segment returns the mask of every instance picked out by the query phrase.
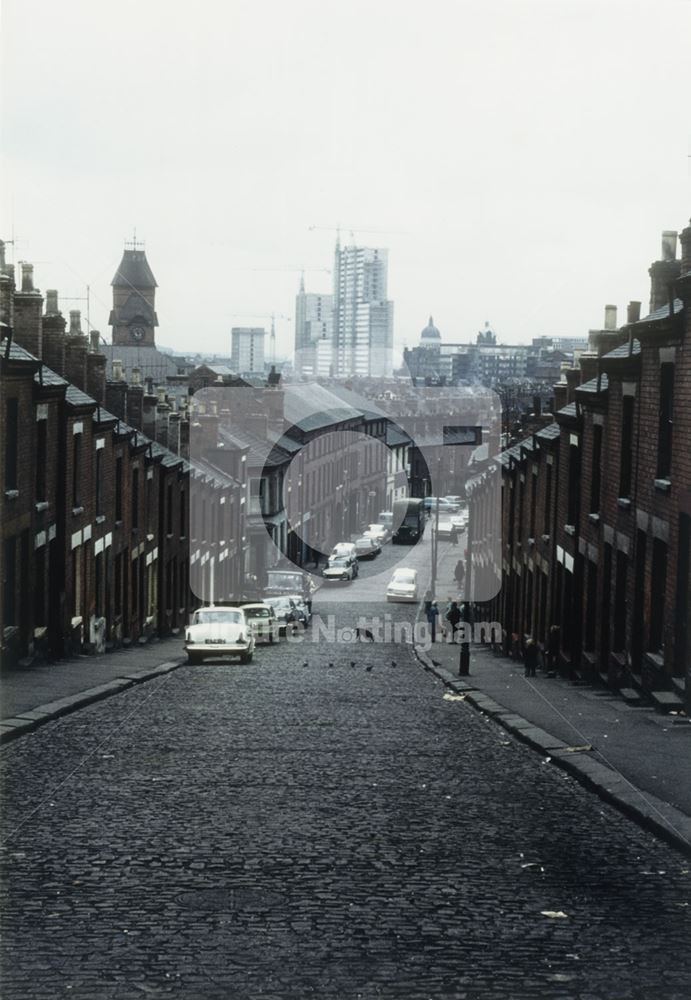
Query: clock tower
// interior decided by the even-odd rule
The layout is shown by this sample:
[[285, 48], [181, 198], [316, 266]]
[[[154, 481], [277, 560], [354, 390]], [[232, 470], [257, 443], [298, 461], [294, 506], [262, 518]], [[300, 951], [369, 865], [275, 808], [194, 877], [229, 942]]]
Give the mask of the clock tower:
[[157, 285], [141, 244], [134, 239], [130, 245], [126, 244], [121, 262], [112, 281], [113, 295], [113, 307], [110, 314], [109, 324], [112, 328], [112, 344], [119, 346], [132, 346], [155, 347], [155, 339], [154, 332], [158, 322], [155, 310], [155, 292]]

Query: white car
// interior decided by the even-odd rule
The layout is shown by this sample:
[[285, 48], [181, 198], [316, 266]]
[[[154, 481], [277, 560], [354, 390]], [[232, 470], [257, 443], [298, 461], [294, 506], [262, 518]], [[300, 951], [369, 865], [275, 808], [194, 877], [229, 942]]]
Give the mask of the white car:
[[254, 603], [241, 605], [255, 641], [262, 640], [271, 644], [274, 643], [279, 634], [277, 618], [273, 607], [267, 603]]
[[340, 557], [346, 556], [352, 559], [357, 559], [357, 553], [355, 544], [351, 542], [339, 542], [334, 547], [329, 558]]
[[362, 534], [366, 537], [372, 537], [381, 545], [385, 543], [389, 536], [389, 530], [384, 524], [369, 524], [367, 528]]
[[205, 659], [232, 656], [239, 656], [242, 663], [251, 662], [255, 646], [255, 639], [244, 612], [241, 608], [217, 607], [213, 605], [197, 609], [192, 615], [191, 624], [186, 627], [184, 647], [187, 653], [189, 663], [199, 663]]
[[358, 559], [371, 559], [378, 555], [381, 550], [381, 544], [374, 536], [365, 535], [355, 540], [355, 543]]
[[304, 616], [304, 621], [305, 627], [309, 625], [312, 617], [311, 602], [308, 603], [303, 597], [298, 594], [291, 594], [287, 596], [294, 604], [299, 614]]
[[324, 579], [328, 581], [352, 581], [358, 574], [359, 566], [356, 558], [352, 558], [346, 555], [340, 556], [332, 556], [322, 572]]
[[387, 601], [417, 602], [418, 598], [418, 593], [417, 570], [410, 568], [399, 567], [395, 569], [387, 589]]
[[439, 539], [451, 539], [455, 530], [457, 534], [460, 532], [460, 528], [455, 524], [453, 518], [445, 517], [440, 519], [438, 524], [437, 535]]

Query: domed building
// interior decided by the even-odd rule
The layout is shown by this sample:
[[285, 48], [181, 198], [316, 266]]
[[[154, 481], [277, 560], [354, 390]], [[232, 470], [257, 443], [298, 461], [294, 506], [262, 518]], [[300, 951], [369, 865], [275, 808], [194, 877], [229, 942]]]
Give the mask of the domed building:
[[433, 318], [430, 314], [428, 325], [421, 331], [419, 345], [421, 347], [439, 347], [441, 343], [441, 334], [438, 328], [433, 323]]

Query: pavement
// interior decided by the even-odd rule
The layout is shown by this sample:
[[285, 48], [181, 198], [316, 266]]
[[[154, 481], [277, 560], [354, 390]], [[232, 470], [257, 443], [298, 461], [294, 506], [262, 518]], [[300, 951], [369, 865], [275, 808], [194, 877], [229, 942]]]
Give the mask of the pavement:
[[145, 645], [139, 645], [98, 656], [82, 656], [53, 663], [3, 671], [0, 677], [0, 745], [21, 736], [45, 723], [142, 682], [164, 674], [185, 662], [180, 638], [162, 640], [154, 640]]
[[[470, 676], [459, 676], [460, 647], [440, 640], [427, 652], [417, 649], [420, 661], [460, 695], [509, 731], [643, 825], [691, 855], [691, 722], [685, 715], [659, 713], [654, 707], [629, 706], [616, 692], [573, 683], [562, 677], [550, 677], [538, 667], [536, 678], [525, 677], [523, 664], [480, 645], [471, 645]], [[453, 573], [460, 550], [450, 545], [440, 545], [437, 597], [442, 619], [447, 599], [457, 594]]]

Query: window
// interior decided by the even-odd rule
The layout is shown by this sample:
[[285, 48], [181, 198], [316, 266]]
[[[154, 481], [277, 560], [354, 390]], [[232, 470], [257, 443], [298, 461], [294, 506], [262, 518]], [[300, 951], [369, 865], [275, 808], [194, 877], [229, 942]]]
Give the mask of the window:
[[578, 503], [580, 492], [580, 448], [572, 443], [569, 447], [568, 490], [568, 500], [567, 523], [570, 525], [576, 525], [579, 513], [578, 508]]
[[631, 495], [632, 475], [633, 424], [634, 414], [634, 396], [623, 396], [622, 403], [621, 450], [619, 496], [626, 499]]
[[18, 485], [18, 403], [17, 398], [7, 399], [5, 415], [5, 491], [16, 490]]
[[664, 643], [664, 619], [665, 593], [667, 569], [667, 546], [661, 539], [655, 539], [653, 543], [651, 579], [649, 648], [656, 653], [662, 650]]
[[16, 537], [12, 537], [5, 540], [4, 565], [3, 590], [4, 627], [17, 625], [16, 615], [17, 609], [16, 595], [17, 571], [16, 561], [17, 557]]
[[139, 469], [135, 467], [132, 471], [132, 516], [131, 520], [132, 524], [132, 529], [135, 530], [139, 528]]
[[116, 458], [115, 471], [115, 519], [118, 523], [122, 521], [122, 506], [123, 476], [123, 460], [121, 455]]
[[626, 592], [627, 570], [627, 555], [622, 552], [617, 552], [616, 559], [615, 586], [614, 629], [614, 649], [620, 651], [624, 649], [626, 644]]
[[531, 476], [531, 498], [530, 502], [531, 506], [530, 511], [530, 537], [535, 538], [536, 520], [537, 494], [537, 474], [533, 473]]
[[592, 453], [591, 481], [590, 510], [591, 513], [598, 513], [600, 509], [601, 481], [601, 470], [603, 426], [595, 424], [593, 428]]
[[47, 420], [43, 419], [36, 422], [36, 474], [35, 499], [37, 503], [45, 501], [47, 492], [46, 483], [47, 449]]
[[545, 504], [544, 509], [543, 534], [550, 534], [552, 498], [552, 465], [548, 464], [546, 467]]
[[73, 438], [72, 499], [73, 507], [77, 508], [81, 506], [80, 499], [81, 495], [82, 457], [82, 433], [73, 434]]
[[660, 367], [660, 390], [657, 471], [657, 478], [667, 478], [671, 470], [671, 458], [673, 415], [674, 363], [663, 363]]
[[97, 516], [102, 515], [103, 511], [103, 449], [96, 450], [95, 465], [95, 512]]

